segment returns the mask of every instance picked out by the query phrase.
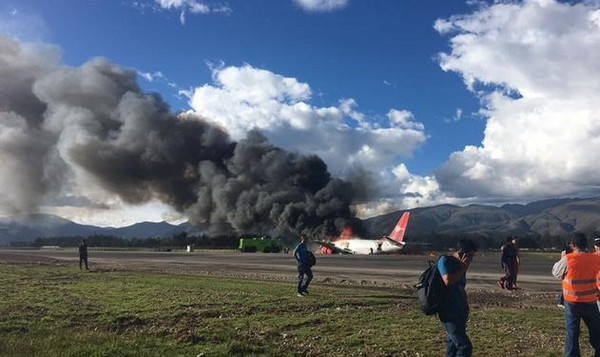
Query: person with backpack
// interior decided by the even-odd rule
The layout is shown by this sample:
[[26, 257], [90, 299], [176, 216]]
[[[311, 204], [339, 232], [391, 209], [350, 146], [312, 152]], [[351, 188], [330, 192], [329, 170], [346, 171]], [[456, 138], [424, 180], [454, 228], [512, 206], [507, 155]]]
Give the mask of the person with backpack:
[[295, 248], [293, 253], [297, 263], [298, 278], [297, 279], [297, 296], [302, 297], [308, 294], [308, 287], [313, 278], [313, 274], [311, 269], [315, 262], [314, 254], [308, 250], [306, 244], [307, 238], [305, 234], [300, 235], [300, 241]]
[[458, 249], [453, 255], [443, 255], [438, 259], [437, 266], [442, 282], [446, 289], [440, 302], [438, 310], [438, 316], [446, 332], [447, 336], [446, 356], [467, 357], [472, 355], [472, 344], [466, 332], [468, 316], [469, 316], [469, 306], [465, 289], [466, 283], [466, 273], [478, 248], [475, 242], [469, 239], [461, 239], [458, 243]]

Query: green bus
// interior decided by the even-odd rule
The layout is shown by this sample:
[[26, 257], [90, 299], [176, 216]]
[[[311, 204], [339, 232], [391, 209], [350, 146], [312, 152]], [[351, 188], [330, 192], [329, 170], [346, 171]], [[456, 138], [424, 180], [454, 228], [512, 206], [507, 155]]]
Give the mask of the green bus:
[[281, 252], [282, 248], [281, 242], [277, 239], [273, 239], [267, 236], [245, 236], [240, 238], [239, 243], [238, 249], [242, 252], [254, 252], [273, 253], [277, 253]]

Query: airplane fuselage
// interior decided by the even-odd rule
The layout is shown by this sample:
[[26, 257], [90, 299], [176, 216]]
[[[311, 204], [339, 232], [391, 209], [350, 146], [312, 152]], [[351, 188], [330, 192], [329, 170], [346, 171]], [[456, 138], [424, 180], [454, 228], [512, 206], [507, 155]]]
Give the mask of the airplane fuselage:
[[[391, 232], [387, 235], [382, 236], [378, 239], [371, 240], [354, 237], [350, 235], [342, 234], [345, 239], [340, 239], [328, 242], [316, 241], [321, 247], [322, 254], [388, 254], [402, 250], [405, 246], [404, 237], [410, 214], [407, 210], [402, 215]], [[345, 228], [343, 233], [347, 232]]]
[[350, 254], [387, 254], [399, 251], [403, 249], [404, 245], [397, 245], [390, 243], [387, 239], [375, 240], [371, 240], [354, 238], [352, 239], [344, 239], [330, 242], [338, 248]]

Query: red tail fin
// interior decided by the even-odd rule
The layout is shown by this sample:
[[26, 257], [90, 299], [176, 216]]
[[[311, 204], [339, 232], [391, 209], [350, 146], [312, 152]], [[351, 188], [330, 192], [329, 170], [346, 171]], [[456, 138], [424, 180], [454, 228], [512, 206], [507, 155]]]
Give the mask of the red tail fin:
[[399, 243], [403, 243], [405, 233], [407, 225], [409, 220], [410, 212], [408, 211], [404, 213], [403, 214], [392, 231], [389, 235], [389, 238]]

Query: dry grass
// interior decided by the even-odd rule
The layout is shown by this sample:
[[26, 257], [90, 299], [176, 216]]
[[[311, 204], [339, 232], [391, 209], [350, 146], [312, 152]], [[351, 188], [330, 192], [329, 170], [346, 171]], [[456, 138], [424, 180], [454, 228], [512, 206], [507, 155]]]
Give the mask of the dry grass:
[[[81, 272], [75, 268], [50, 264], [32, 265], [0, 264], [0, 356], [330, 356], [443, 356], [445, 335], [436, 317], [426, 317], [418, 311], [411, 291], [406, 290], [314, 285], [309, 297], [297, 298], [290, 283], [132, 271], [101, 271]], [[561, 311], [554, 306], [552, 294], [536, 294], [481, 291], [470, 291], [472, 310], [469, 332], [478, 356], [561, 356], [564, 331]], [[584, 353], [591, 353], [583, 334]]]

